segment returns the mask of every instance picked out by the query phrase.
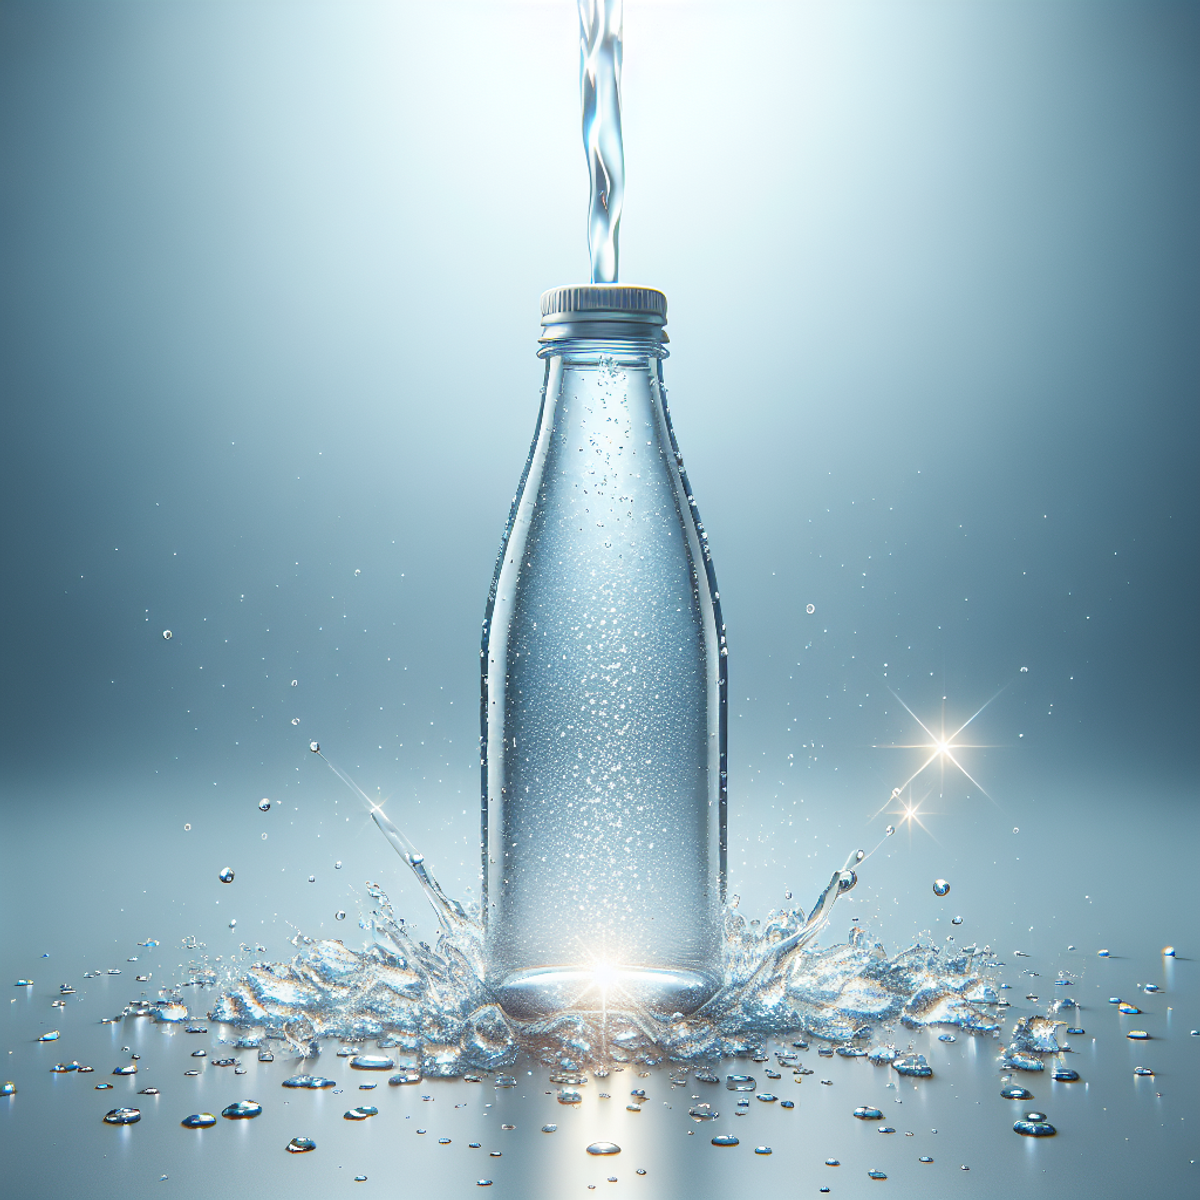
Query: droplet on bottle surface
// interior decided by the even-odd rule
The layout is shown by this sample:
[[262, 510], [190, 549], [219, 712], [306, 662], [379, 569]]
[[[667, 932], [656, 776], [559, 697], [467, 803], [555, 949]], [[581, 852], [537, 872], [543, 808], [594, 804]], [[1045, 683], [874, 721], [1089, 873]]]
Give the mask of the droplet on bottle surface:
[[362, 1174], [354, 1176], [354, 1182], [363, 1182], [367, 1181], [368, 1176]]
[[269, 1063], [274, 1061], [274, 1053], [265, 1049], [260, 1049], [257, 1057], [259, 1062]]
[[1137, 1030], [1129, 1030], [1126, 1035], [1127, 1039], [1132, 1040], [1149, 1040], [1150, 1036], [1147, 1031]]
[[53, 1030], [41, 1035], [37, 1039], [38, 1042], [48, 1042], [58, 1040], [60, 1036], [60, 1031], [56, 1030]]
[[305, 1153], [316, 1149], [316, 1144], [313, 1139], [306, 1137], [293, 1137], [286, 1145], [286, 1150], [291, 1153]]
[[1033, 1093], [1022, 1087], [1014, 1086], [1003, 1089], [1000, 1094], [1002, 1098], [1009, 1099], [1026, 1100], [1034, 1098]]
[[1020, 673], [1028, 673], [1028, 667], [1023, 665], [1020, 669]]
[[1079, 1073], [1073, 1069], [1067, 1068], [1058, 1068], [1052, 1074], [1052, 1079], [1056, 1081], [1065, 1082], [1072, 1082], [1079, 1081], [1080, 1077]]
[[810, 603], [806, 605], [806, 611], [810, 616], [815, 612], [815, 605]]
[[1097, 951], [1098, 957], [1110, 957], [1110, 951], [1107, 949], [1101, 949]]
[[880, 1109], [870, 1106], [859, 1106], [853, 1112], [853, 1116], [861, 1120], [882, 1120], [883, 1114]]
[[160, 1094], [159, 1089], [152, 1087], [146, 1087], [148, 1088], [141, 1089], [138, 1094], [145, 1095], [156, 1096]]
[[265, 812], [269, 811], [271, 804], [270, 798], [263, 798], [258, 803], [258, 807], [260, 811]]
[[261, 1105], [251, 1100], [242, 1100], [229, 1105], [223, 1109], [221, 1115], [229, 1119], [248, 1119], [256, 1117], [263, 1111]]
[[1015, 1132], [1024, 1136], [1035, 1137], [1043, 1137], [1054, 1136], [1057, 1132], [1056, 1128], [1044, 1119], [1044, 1114], [1027, 1114], [1025, 1118], [1014, 1123], [1013, 1128]]
[[164, 640], [171, 640], [173, 635], [171, 629], [167, 629], [162, 631], [162, 636]]
[[763, 1145], [764, 1146], [758, 1146], [754, 1148], [754, 1153], [757, 1155], [770, 1155], [772, 1151], [771, 1147]]
[[13, 1081], [5, 1081], [0, 1086], [0, 1096], [11, 1096], [17, 1094], [17, 1089]]
[[1172, 946], [1165, 946], [1162, 951], [1163, 956], [1172, 958], [1176, 957], [1176, 949]]
[[736, 1136], [729, 1134], [721, 1134], [714, 1136], [711, 1140], [711, 1145], [724, 1147], [735, 1146], [739, 1145], [739, 1140]]
[[382, 1055], [367, 1055], [359, 1054], [350, 1058], [349, 1067], [360, 1070], [392, 1070], [395, 1065], [393, 1058]]
[[338, 910], [335, 914], [335, 919], [340, 921], [346, 919], [346, 912], [343, 910]]
[[294, 687], [298, 686], [298, 680], [294, 679], [290, 682], [290, 686]]
[[361, 576], [361, 569], [355, 569], [354, 574], [357, 577]]
[[375, 1116], [378, 1112], [378, 1108], [373, 1106], [358, 1106], [349, 1110], [344, 1113], [344, 1119], [357, 1121], [366, 1119]]
[[181, 1125], [186, 1128], [207, 1128], [216, 1124], [217, 1119], [215, 1115], [210, 1113], [196, 1113], [186, 1117], [181, 1121]]
[[300, 722], [300, 718], [292, 718], [291, 723], [294, 726], [298, 726]]
[[825, 1160], [825, 1165], [832, 1167], [836, 1167], [840, 1166], [840, 1160], [829, 1158]]
[[137, 1073], [138, 1068], [136, 1063], [130, 1063], [130, 1064], [116, 1068], [111, 1072], [115, 1075], [123, 1076], [132, 1075]]
[[1068, 1027], [1066, 1031], [1068, 1035], [1075, 1036], [1080, 1036], [1084, 1035], [1085, 1031], [1082, 1027]]
[[553, 1123], [547, 1123], [540, 1128], [543, 1133], [553, 1133], [557, 1131], [557, 1124]]
[[414, 1084], [420, 1082], [422, 1078], [419, 1068], [412, 1066], [402, 1068], [388, 1079], [389, 1085], [396, 1086], [408, 1084]]
[[890, 824], [885, 827], [885, 836], [890, 837], [895, 833], [895, 826]]
[[335, 869], [341, 869], [343, 864], [341, 860], [336, 860], [334, 864]]
[[315, 741], [311, 741], [309, 744], [309, 748], [311, 752], [316, 753], [320, 753], [320, 747], [319, 743]]
[[719, 1117], [719, 1112], [706, 1103], [702, 1103], [693, 1107], [688, 1110], [690, 1116], [695, 1120], [699, 1122], [715, 1119]]
[[1013, 833], [1014, 835], [1019, 834], [1019, 827], [1014, 827], [1013, 829]]
[[228, 928], [232, 930], [236, 927], [237, 923], [236, 918], [232, 918], [228, 923]]
[[754, 1077], [748, 1075], [732, 1074], [727, 1076], [726, 1084], [727, 1090], [734, 1091], [754, 1091], [757, 1085]]
[[886, 1180], [887, 1176], [884, 1172], [876, 1169], [872, 1169], [867, 1172], [868, 1177], [875, 1180]]
[[962, 924], [964, 919], [960, 914], [952, 918], [952, 924], [958, 926]]
[[591, 1155], [600, 1156], [614, 1155], [620, 1153], [621, 1147], [614, 1142], [606, 1141], [600, 1141], [589, 1144], [586, 1148], [586, 1152]]
[[104, 1115], [103, 1122], [116, 1125], [124, 1125], [136, 1123], [141, 1119], [141, 1114], [139, 1109], [132, 1107], [120, 1107], [109, 1111]]
[[229, 867], [225, 867], [220, 870], [218, 874], [218, 878], [222, 883], [227, 884], [233, 882], [235, 875], [234, 871]]
[[315, 882], [315, 875], [310, 875], [308, 878], [308, 882], [313, 883]]
[[950, 885], [948, 881], [939, 878], [934, 881], [932, 888], [934, 894], [940, 898], [946, 896], [950, 890]]
[[1143, 1066], [1139, 1066], [1134, 1068], [1133, 1072], [1135, 1076], [1154, 1076], [1155, 1072], [1150, 1068]]
[[190, 823], [185, 823], [183, 827], [185, 832], [190, 831], [192, 827]]

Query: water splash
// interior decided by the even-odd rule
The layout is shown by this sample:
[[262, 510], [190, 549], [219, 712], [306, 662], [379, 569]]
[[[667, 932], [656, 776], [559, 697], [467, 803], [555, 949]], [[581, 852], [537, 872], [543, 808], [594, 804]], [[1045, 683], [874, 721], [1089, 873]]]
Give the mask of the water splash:
[[448, 898], [411, 842], [347, 775], [325, 758], [330, 768], [360, 797], [384, 836], [414, 873], [440, 924], [435, 945], [415, 940], [378, 884], [367, 885], [375, 908], [359, 922], [370, 935], [369, 946], [357, 951], [336, 940], [293, 939], [301, 952], [288, 964], [258, 964], [230, 983], [209, 1016], [252, 1032], [250, 1041], [279, 1037], [304, 1054], [317, 1054], [321, 1038], [378, 1039], [380, 1048], [398, 1048], [413, 1056], [413, 1076], [449, 1076], [510, 1065], [522, 1050], [575, 1071], [584, 1063], [700, 1061], [761, 1049], [766, 1037], [796, 1030], [827, 1040], [847, 1041], [867, 1036], [878, 1026], [898, 1020], [911, 1029], [944, 1023], [974, 1032], [993, 1033], [1000, 1028], [990, 1011], [998, 995], [979, 967], [989, 954], [917, 945], [891, 956], [856, 925], [845, 944], [818, 948], [814, 939], [827, 924], [836, 901], [855, 886], [863, 852], [857, 851], [832, 875], [807, 916], [798, 906], [770, 914], [766, 923], [746, 922], [733, 901], [724, 914], [725, 977], [720, 991], [691, 1016], [657, 1014], [610, 990], [603, 1011], [564, 1011], [539, 1020], [517, 1021], [499, 1007], [484, 981], [483, 929], [478, 908]]
[[590, 182], [588, 237], [592, 283], [612, 283], [618, 280], [618, 237], [624, 190], [624, 167], [620, 89], [622, 61], [623, 0], [577, 0], [580, 22], [582, 130]]

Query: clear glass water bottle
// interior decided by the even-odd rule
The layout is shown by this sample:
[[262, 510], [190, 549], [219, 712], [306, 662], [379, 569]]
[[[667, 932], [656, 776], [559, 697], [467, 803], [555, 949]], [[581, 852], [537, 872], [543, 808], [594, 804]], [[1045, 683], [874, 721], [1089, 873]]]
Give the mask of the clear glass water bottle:
[[481, 724], [483, 896], [488, 980], [507, 1012], [525, 1020], [563, 1009], [646, 1009], [665, 1014], [694, 1011], [717, 990], [722, 976], [721, 912], [726, 870], [726, 646], [717, 588], [707, 544], [669, 418], [662, 378], [667, 299], [654, 289], [610, 284], [557, 288], [542, 295], [542, 356], [547, 367], [537, 428], [499, 554], [483, 630]]

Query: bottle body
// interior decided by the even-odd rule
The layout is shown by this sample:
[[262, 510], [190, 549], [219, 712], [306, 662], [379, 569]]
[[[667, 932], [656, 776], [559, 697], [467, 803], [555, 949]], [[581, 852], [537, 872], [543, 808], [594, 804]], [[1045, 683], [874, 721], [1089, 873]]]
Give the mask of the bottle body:
[[648, 1008], [661, 1012], [692, 1011], [713, 995], [721, 979], [721, 915], [725, 870], [725, 642], [715, 577], [670, 425], [662, 381], [663, 346], [653, 338], [568, 338], [547, 347], [545, 389], [535, 438], [501, 549], [484, 627], [482, 674], [483, 869], [488, 979], [502, 1005], [515, 1017], [532, 1018], [565, 1008]]

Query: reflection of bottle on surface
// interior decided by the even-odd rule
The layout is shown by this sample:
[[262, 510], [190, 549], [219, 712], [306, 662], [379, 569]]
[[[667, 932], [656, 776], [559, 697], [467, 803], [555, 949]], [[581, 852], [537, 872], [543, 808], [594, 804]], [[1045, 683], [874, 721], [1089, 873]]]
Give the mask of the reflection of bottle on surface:
[[533, 1017], [564, 1008], [647, 1007], [665, 1013], [694, 1011], [716, 991], [722, 975], [720, 922], [725, 876], [726, 669], [724, 628], [710, 557], [670, 424], [662, 381], [667, 300], [656, 290], [613, 284], [553, 289], [542, 297], [545, 384], [538, 426], [501, 549], [484, 624], [482, 674], [483, 863], [488, 978], [505, 1009], [517, 1017]]

